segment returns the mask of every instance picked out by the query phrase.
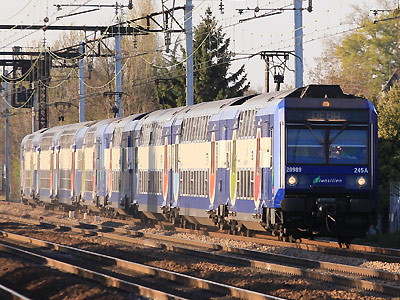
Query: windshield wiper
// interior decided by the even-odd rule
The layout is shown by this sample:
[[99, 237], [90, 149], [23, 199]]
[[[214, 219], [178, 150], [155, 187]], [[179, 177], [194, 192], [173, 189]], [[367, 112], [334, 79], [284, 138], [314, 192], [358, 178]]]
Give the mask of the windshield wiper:
[[349, 127], [349, 123], [347, 120], [343, 125], [343, 126], [337, 134], [331, 139], [329, 139], [329, 145], [332, 144], [332, 143], [343, 131]]
[[305, 123], [306, 126], [312, 134], [313, 136], [320, 144], [322, 146], [324, 145], [323, 140], [324, 140], [324, 136], [323, 138], [322, 136], [320, 140], [319, 138], [315, 133], [308, 122]]

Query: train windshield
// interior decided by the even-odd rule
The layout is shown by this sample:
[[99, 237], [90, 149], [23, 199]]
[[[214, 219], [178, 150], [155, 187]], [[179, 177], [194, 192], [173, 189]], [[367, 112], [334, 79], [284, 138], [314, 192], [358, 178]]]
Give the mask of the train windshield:
[[288, 163], [295, 163], [320, 164], [324, 164], [326, 159], [324, 148], [325, 130], [317, 129], [302, 129], [294, 128], [292, 129], [288, 129], [287, 146], [287, 155]]
[[287, 164], [318, 164], [341, 165], [363, 165], [368, 163], [367, 149], [368, 139], [368, 131], [361, 129], [317, 129], [309, 127], [307, 128], [288, 128], [287, 135]]
[[367, 130], [329, 130], [329, 142], [328, 164], [367, 164]]

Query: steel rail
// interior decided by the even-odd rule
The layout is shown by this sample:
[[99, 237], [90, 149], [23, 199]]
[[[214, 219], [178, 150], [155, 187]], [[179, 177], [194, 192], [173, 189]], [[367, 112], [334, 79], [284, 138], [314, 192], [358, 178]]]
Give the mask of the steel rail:
[[[271, 299], [278, 300], [283, 298], [273, 296], [228, 285], [174, 272], [133, 262], [90, 251], [41, 240], [3, 231], [0, 231], [0, 235], [7, 238], [32, 245], [48, 248], [55, 251], [75, 255], [95, 261], [113, 265], [118, 268], [154, 276], [160, 278], [174, 281], [184, 285], [217, 293], [243, 299], [252, 299], [259, 300]], [[41, 255], [33, 254], [39, 256], [42, 260], [54, 262], [54, 259], [52, 259]], [[62, 262], [56, 262], [55, 265], [62, 264], [67, 264]], [[0, 248], [3, 247], [0, 243]], [[156, 297], [155, 299], [160, 299]]]
[[[357, 245], [357, 250], [334, 248], [327, 246], [320, 246], [308, 244], [302, 244], [292, 243], [261, 238], [247, 237], [234, 235], [230, 235], [218, 232], [207, 231], [176, 228], [174, 227], [173, 231], [185, 233], [199, 234], [199, 232], [210, 237], [231, 239], [236, 241], [251, 242], [271, 246], [302, 249], [302, 250], [311, 251], [335, 255], [351, 257], [394, 263], [400, 263], [400, 250], [396, 249], [371, 247], [369, 246]], [[56, 224], [44, 221], [23, 219], [25, 222], [45, 226], [55, 227], [62, 230], [64, 228], [74, 232], [79, 232], [87, 234], [93, 234], [98, 236], [109, 237], [109, 232], [113, 232], [135, 236], [140, 236], [152, 238], [152, 234], [139, 232], [135, 230], [102, 225], [96, 225], [80, 222], [78, 227]], [[220, 250], [220, 246], [197, 241], [192, 243], [198, 243], [198, 247], [210, 247], [215, 250]], [[11, 220], [17, 220], [21, 221], [21, 218], [5, 215], [2, 216]], [[174, 237], [159, 236], [159, 239], [171, 240]], [[107, 232], [93, 232], [96, 228]], [[362, 250], [369, 251], [367, 252], [362, 252]]]
[[[218, 238], [226, 238], [239, 241], [251, 242], [274, 246], [296, 248], [311, 251], [316, 251], [324, 253], [345, 256], [358, 257], [370, 260], [375, 260], [400, 263], [400, 249], [375, 247], [366, 245], [353, 244], [347, 249], [340, 248], [336, 242], [321, 241], [305, 239], [302, 243], [295, 243], [280, 241], [275, 237], [262, 234], [256, 234], [255, 237], [250, 237], [228, 234], [217, 231], [201, 230], [197, 230], [180, 228], [168, 223], [168, 225], [155, 225], [157, 226], [171, 230], [171, 228], [178, 232], [200, 234]], [[96, 225], [81, 223], [82, 225], [89, 226], [97, 226], [97, 228], [107, 231], [112, 231], [126, 234], [135, 235], [134, 231], [115, 227], [100, 225]], [[131, 219], [135, 222], [141, 222], [137, 219]], [[13, 203], [13, 205], [21, 205], [18, 203]], [[5, 214], [0, 212], [0, 216]]]
[[0, 284], [0, 299], [9, 300], [31, 300], [30, 298], [26, 297], [15, 291], [5, 286]]
[[[217, 250], [226, 252], [224, 254], [213, 253], [167, 245], [161, 243], [140, 239], [134, 238], [127, 236], [120, 236], [113, 234], [108, 234], [107, 237], [137, 244], [153, 247], [163, 248], [172, 252], [206, 258], [233, 264], [238, 264], [250, 267], [260, 268], [276, 272], [305, 277], [311, 279], [339, 284], [361, 289], [368, 290], [393, 295], [400, 295], [400, 287], [371, 282], [366, 280], [356, 279], [330, 274], [322, 273], [315, 270], [308, 270], [313, 268], [330, 271], [349, 273], [361, 276], [372, 277], [381, 280], [391, 281], [396, 283], [400, 283], [400, 275], [390, 272], [370, 269], [334, 263], [294, 257], [239, 248], [184, 239], [152, 234], [144, 234], [143, 237], [170, 242], [190, 245], [205, 248], [209, 250]], [[227, 256], [226, 253], [231, 253], [244, 256], [257, 257], [264, 260], [283, 263], [285, 265], [244, 258]], [[118, 231], [129, 234], [129, 230], [122, 229]], [[306, 267], [307, 269], [291, 266], [288, 264]], [[90, 233], [91, 230], [85, 230], [84, 233]], [[46, 227], [51, 224], [45, 223]], [[107, 228], [102, 225], [102, 229]], [[70, 229], [75, 228], [71, 226]], [[92, 231], [95, 235], [96, 232]]]
[[54, 268], [66, 273], [70, 273], [89, 280], [93, 280], [107, 286], [112, 287], [146, 297], [154, 299], [186, 299], [177, 296], [140, 285], [123, 280], [107, 275], [61, 261], [42, 255], [38, 254], [12, 246], [0, 243], [0, 248], [1, 250], [10, 254]]

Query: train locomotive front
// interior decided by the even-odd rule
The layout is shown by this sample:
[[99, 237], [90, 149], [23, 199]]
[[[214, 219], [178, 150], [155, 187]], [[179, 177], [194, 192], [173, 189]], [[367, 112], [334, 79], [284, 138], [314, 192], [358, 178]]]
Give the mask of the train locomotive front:
[[328, 236], [337, 237], [339, 242], [349, 243], [352, 238], [363, 236], [376, 218], [377, 202], [377, 145], [377, 118], [375, 109], [369, 101], [365, 99], [343, 94], [339, 88], [329, 87], [324, 96], [320, 86], [317, 98], [307, 94], [307, 90], [303, 90], [302, 99], [290, 96], [285, 98], [278, 110], [276, 126], [280, 126], [280, 136], [274, 138], [275, 153], [274, 158], [278, 163], [280, 170], [275, 170], [275, 176], [280, 176], [274, 187], [278, 189], [273, 200], [269, 204], [264, 219], [268, 226], [281, 235], [294, 237], [311, 236]]

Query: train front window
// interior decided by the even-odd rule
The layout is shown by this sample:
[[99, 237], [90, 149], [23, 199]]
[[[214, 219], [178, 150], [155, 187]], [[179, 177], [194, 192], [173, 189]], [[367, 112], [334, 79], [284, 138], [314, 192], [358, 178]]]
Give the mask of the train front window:
[[306, 129], [292, 128], [288, 128], [287, 143], [287, 159], [289, 164], [296, 164], [300, 163], [313, 164], [325, 164], [326, 158], [324, 148], [324, 142], [325, 130], [308, 128]]
[[328, 164], [349, 164], [353, 165], [362, 164], [367, 164], [367, 147], [368, 139], [367, 130], [329, 130], [329, 135]]

